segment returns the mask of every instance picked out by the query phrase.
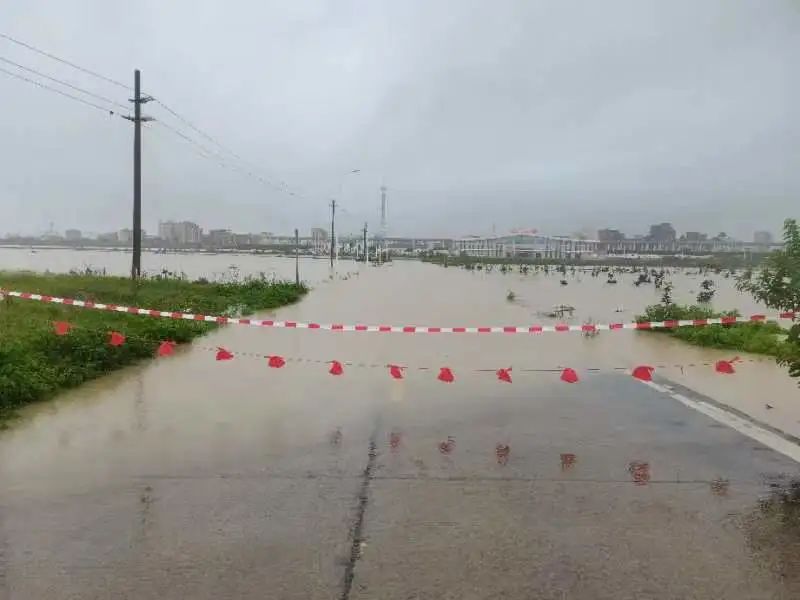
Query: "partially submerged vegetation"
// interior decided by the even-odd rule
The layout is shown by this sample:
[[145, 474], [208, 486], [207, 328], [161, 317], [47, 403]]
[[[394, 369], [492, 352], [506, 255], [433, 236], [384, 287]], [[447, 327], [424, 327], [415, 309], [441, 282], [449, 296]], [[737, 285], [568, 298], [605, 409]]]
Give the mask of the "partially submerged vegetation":
[[[800, 227], [795, 219], [786, 219], [784, 223], [784, 249], [772, 252], [756, 276], [746, 273], [738, 279], [737, 289], [749, 292], [753, 297], [771, 308], [783, 311], [800, 311]], [[800, 378], [800, 320], [796, 317], [793, 326], [789, 329], [785, 345], [778, 357], [778, 363], [788, 367], [791, 376]]]
[[[787, 330], [774, 323], [752, 322], [699, 327], [656, 330], [697, 345], [758, 353], [776, 357], [778, 363], [788, 367], [791, 377], [800, 377], [800, 323], [796, 317], [792, 326]], [[794, 219], [787, 219], [784, 224], [784, 248], [771, 253], [755, 275], [749, 270], [737, 277], [737, 288], [750, 294], [769, 308], [797, 313], [800, 309], [800, 227]], [[680, 306], [672, 303], [671, 284], [667, 283], [664, 287], [661, 303], [647, 307], [645, 314], [637, 318], [643, 321], [656, 321], [706, 318], [735, 315], [737, 312], [716, 313], [706, 306]], [[714, 281], [704, 280], [697, 300], [704, 303], [710, 301], [714, 294]]]
[[[687, 327], [656, 329], [650, 331], [660, 332], [698, 346], [708, 347], [780, 357], [785, 350], [786, 344], [786, 332], [776, 323], [749, 322], [726, 325], [717, 325], [702, 327]], [[672, 304], [658, 304], [647, 307], [644, 314], [637, 317], [637, 321], [656, 321], [715, 318], [727, 316], [738, 316], [737, 311], [716, 312], [706, 306], [694, 305], [689, 306]]]
[[511, 272], [515, 266], [524, 265], [529, 267], [558, 266], [562, 265], [589, 268], [603, 266], [630, 268], [643, 267], [647, 269], [654, 268], [697, 268], [705, 270], [725, 270], [750, 268], [757, 267], [767, 255], [756, 253], [724, 253], [707, 256], [679, 256], [666, 254], [661, 256], [643, 257], [634, 257], [623, 255], [608, 254], [601, 257], [563, 257], [559, 258], [515, 257], [482, 257], [470, 256], [464, 253], [456, 256], [434, 251], [419, 255], [422, 261], [449, 267], [463, 267], [469, 270], [482, 270], [489, 266], [496, 266], [503, 272]]
[[[28, 403], [47, 398], [64, 389], [72, 387], [143, 358], [152, 357], [160, 341], [187, 342], [216, 326], [210, 323], [152, 318], [113, 312], [84, 309], [6, 297], [0, 304], [0, 418], [13, 414], [14, 410]], [[269, 280], [263, 277], [228, 283], [193, 282], [163, 277], [132, 282], [124, 278], [89, 275], [57, 275], [20, 272], [0, 272], [0, 289], [15, 290], [161, 310], [233, 316], [277, 307], [297, 301], [308, 291], [303, 285]], [[68, 335], [55, 336], [53, 323], [57, 321], [65, 321], [73, 325]], [[113, 347], [108, 342], [110, 330], [127, 336], [124, 345]]]

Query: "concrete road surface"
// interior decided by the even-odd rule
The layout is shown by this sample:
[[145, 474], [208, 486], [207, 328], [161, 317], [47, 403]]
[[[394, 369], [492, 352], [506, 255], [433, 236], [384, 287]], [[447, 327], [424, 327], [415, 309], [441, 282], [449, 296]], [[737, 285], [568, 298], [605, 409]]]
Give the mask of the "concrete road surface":
[[[283, 441], [248, 452], [256, 439], [246, 427], [247, 416], [231, 406], [231, 420], [215, 424], [222, 429], [241, 425], [241, 435], [197, 440], [194, 451], [179, 456], [166, 452], [149, 473], [128, 449], [129, 464], [111, 450], [93, 455], [74, 450], [93, 435], [91, 424], [62, 446], [57, 472], [30, 468], [45, 457], [3, 457], [5, 485], [0, 486], [0, 597], [4, 600], [121, 598], [456, 599], [800, 598], [800, 510], [793, 501], [800, 472], [796, 463], [625, 375], [597, 374], [571, 386], [552, 378], [535, 388], [504, 386], [499, 396], [479, 387], [434, 385], [425, 393], [386, 398], [382, 388], [358, 389], [357, 409], [345, 412], [310, 411], [286, 401], [282, 432], [264, 432]], [[352, 392], [331, 390], [331, 403]], [[11, 452], [15, 444], [5, 443], [0, 451]]]

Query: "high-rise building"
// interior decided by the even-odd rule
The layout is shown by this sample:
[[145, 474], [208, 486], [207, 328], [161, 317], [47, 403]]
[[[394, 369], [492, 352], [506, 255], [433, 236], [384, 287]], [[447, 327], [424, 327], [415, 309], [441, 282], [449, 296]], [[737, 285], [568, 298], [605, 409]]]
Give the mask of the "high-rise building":
[[209, 231], [207, 239], [211, 245], [218, 248], [231, 247], [235, 244], [235, 235], [228, 229], [214, 229]]
[[624, 234], [620, 231], [616, 229], [610, 229], [601, 229], [597, 231], [598, 241], [605, 242], [614, 242], [623, 241], [625, 238]]
[[690, 242], [699, 242], [708, 240], [708, 235], [704, 233], [696, 232], [686, 232], [682, 237], [683, 240]]
[[762, 245], [769, 245], [773, 243], [773, 237], [770, 231], [756, 231], [753, 236], [753, 240], [755, 244]]
[[326, 252], [328, 245], [328, 231], [322, 228], [312, 228], [311, 233], [312, 243], [312, 247], [315, 252], [319, 253]]
[[676, 240], [676, 231], [670, 222], [664, 222], [659, 224], [654, 224], [650, 226], [650, 232], [648, 239], [655, 242], [672, 242]]
[[170, 221], [159, 222], [159, 238], [171, 243], [182, 244], [196, 244], [201, 242], [202, 230], [197, 224], [187, 221], [178, 222]]

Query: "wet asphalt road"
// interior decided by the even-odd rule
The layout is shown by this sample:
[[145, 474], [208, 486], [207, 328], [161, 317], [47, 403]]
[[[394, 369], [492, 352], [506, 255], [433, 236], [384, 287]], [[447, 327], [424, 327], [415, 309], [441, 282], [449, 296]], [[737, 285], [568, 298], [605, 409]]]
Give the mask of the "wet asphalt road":
[[[126, 465], [97, 454], [84, 467], [96, 480], [64, 478], [55, 492], [49, 481], [23, 483], [12, 472], [0, 492], [0, 596], [3, 600], [83, 598], [384, 598], [388, 599], [459, 598], [615, 598], [800, 598], [800, 516], [781, 501], [800, 472], [796, 463], [625, 375], [597, 374], [572, 387], [552, 379], [531, 395], [522, 387], [505, 386], [500, 396], [467, 387], [435, 398], [429, 393], [385, 394], [385, 388], [359, 389], [352, 411], [288, 406], [281, 423], [293, 442], [243, 451], [251, 443], [247, 432], [241, 433], [241, 448], [227, 436], [225, 446], [211, 444], [208, 456], [163, 456], [162, 466], [146, 473], [135, 459]], [[332, 403], [354, 391], [331, 389]], [[74, 458], [65, 445], [65, 465]]]

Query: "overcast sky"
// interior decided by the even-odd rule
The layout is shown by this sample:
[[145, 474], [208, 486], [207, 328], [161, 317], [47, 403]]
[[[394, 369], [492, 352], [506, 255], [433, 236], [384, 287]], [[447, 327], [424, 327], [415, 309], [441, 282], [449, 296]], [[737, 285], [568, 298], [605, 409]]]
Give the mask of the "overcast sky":
[[[227, 157], [229, 164], [242, 164], [152, 102], [145, 111], [159, 120], [143, 133], [144, 228], [153, 232], [159, 219], [191, 219], [205, 228], [283, 232], [327, 223], [329, 198], [340, 198], [342, 230], [354, 231], [367, 219], [376, 228], [381, 182], [389, 186], [389, 232], [396, 235], [460, 235], [523, 227], [557, 235], [609, 226], [640, 234], [651, 222], [672, 221], [679, 230], [724, 231], [749, 239], [756, 228], [778, 231], [783, 218], [800, 213], [800, 3], [796, 0], [494, 0], [312, 0], [272, 1], [142, 0], [125, 4], [103, 0], [4, 0], [0, 5], [0, 31], [114, 79], [132, 83], [134, 67], [142, 70], [143, 88], [245, 160], [272, 182], [284, 181], [297, 195], [291, 196], [205, 158], [161, 124], [168, 124]], [[92, 233], [131, 226], [132, 124], [0, 73], [0, 232], [42, 233], [52, 221], [58, 231], [73, 226]], [[126, 104], [129, 92], [0, 39], [0, 56]]]

